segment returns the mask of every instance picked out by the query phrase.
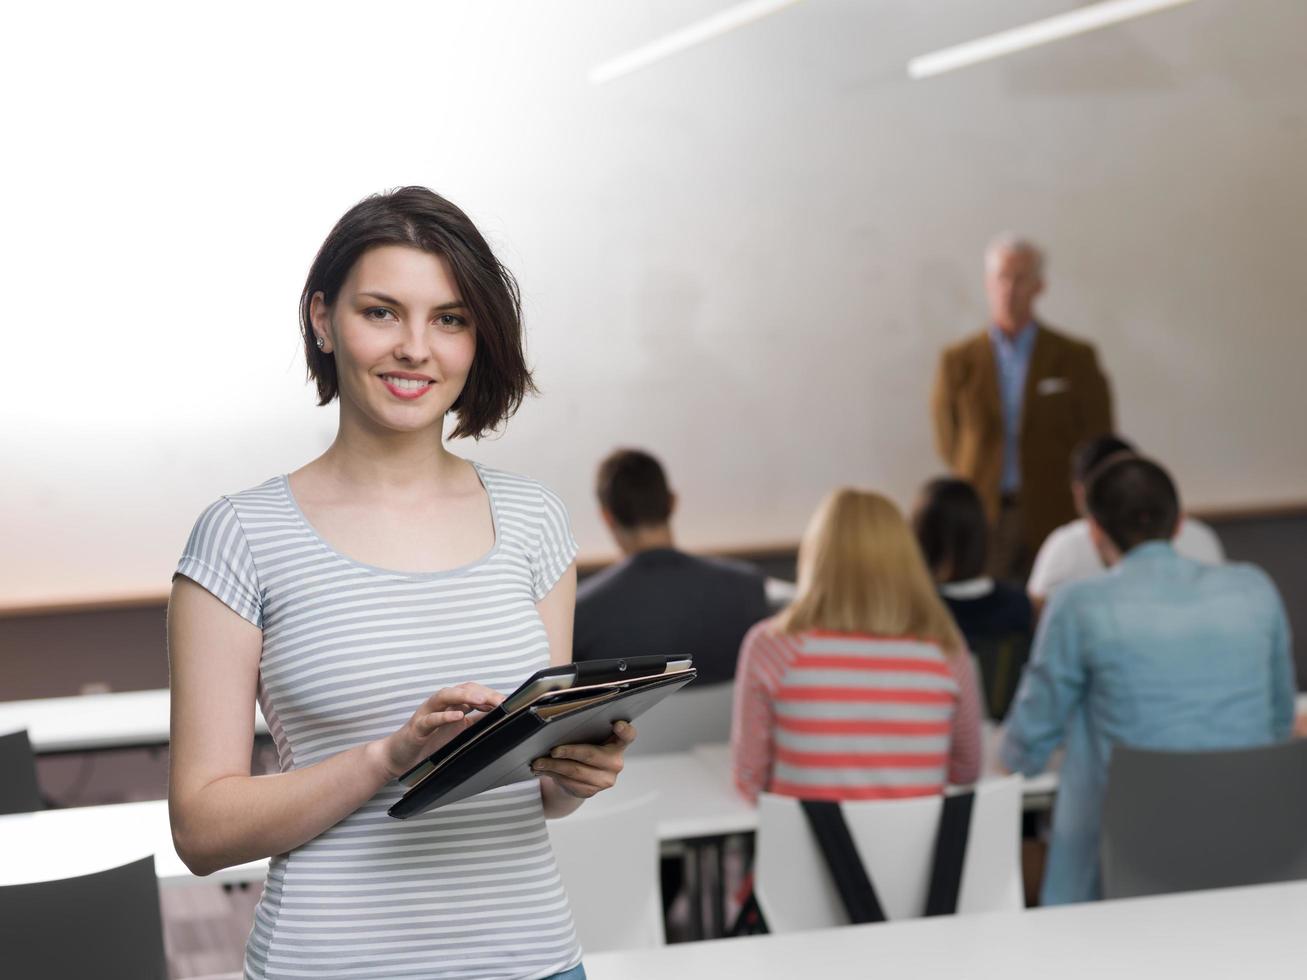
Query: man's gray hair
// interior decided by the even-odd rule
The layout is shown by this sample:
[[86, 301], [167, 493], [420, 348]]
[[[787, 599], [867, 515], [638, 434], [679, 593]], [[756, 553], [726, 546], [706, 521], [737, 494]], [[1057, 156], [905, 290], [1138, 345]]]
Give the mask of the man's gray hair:
[[998, 255], [1006, 252], [1025, 253], [1034, 259], [1036, 274], [1042, 278], [1046, 265], [1044, 253], [1038, 246], [1028, 239], [1012, 232], [1003, 232], [991, 239], [985, 250], [985, 264], [987, 269], [991, 267]]

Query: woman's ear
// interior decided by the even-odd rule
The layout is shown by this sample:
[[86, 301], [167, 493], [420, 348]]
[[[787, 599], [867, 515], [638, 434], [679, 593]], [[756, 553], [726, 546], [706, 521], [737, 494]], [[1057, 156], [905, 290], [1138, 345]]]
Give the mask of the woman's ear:
[[325, 353], [331, 353], [334, 348], [334, 340], [331, 325], [330, 309], [325, 302], [324, 293], [318, 290], [311, 298], [310, 305], [310, 322], [317, 339], [319, 350]]

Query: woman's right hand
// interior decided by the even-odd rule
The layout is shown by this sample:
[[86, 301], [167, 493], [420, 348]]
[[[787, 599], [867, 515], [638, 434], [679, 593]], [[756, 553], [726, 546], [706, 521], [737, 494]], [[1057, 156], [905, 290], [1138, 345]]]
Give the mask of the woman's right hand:
[[504, 695], [481, 684], [469, 682], [438, 690], [422, 704], [402, 727], [388, 736], [368, 745], [389, 779], [395, 779], [426, 758], [476, 720], [479, 714], [494, 709], [504, 700]]

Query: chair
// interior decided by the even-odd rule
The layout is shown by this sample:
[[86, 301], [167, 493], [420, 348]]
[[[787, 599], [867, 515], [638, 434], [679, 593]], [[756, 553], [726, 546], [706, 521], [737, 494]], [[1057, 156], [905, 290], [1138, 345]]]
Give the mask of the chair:
[[0, 814], [32, 812], [45, 808], [39, 792], [34, 754], [26, 729], [0, 736]]
[[659, 946], [665, 942], [659, 886], [659, 847], [653, 803], [658, 794], [650, 793], [620, 805], [604, 806], [595, 801], [568, 817], [547, 824], [559, 870], [565, 886], [582, 947], [588, 953]]
[[720, 683], [699, 687], [697, 681], [664, 699], [634, 721], [638, 738], [627, 752], [628, 756], [687, 751], [699, 745], [728, 742], [730, 738], [734, 688], [733, 683]]
[[0, 887], [0, 953], [5, 977], [93, 977], [102, 980], [167, 980], [160, 907], [153, 856], [117, 867], [83, 876]]
[[[779, 933], [847, 925], [849, 918], [798, 800], [766, 793], [760, 795], [754, 890], [770, 932]], [[888, 921], [919, 917], [925, 912], [943, 796], [936, 795], [909, 799], [847, 802], [841, 806], [849, 831]], [[959, 914], [1024, 908], [1020, 860], [1021, 776], [1011, 776], [977, 783], [957, 906]]]
[[1113, 749], [1104, 806], [1100, 851], [1104, 898], [1115, 898], [1274, 882], [1307, 878], [1307, 740], [1299, 740], [1252, 749], [1190, 752], [1163, 752], [1117, 747]]

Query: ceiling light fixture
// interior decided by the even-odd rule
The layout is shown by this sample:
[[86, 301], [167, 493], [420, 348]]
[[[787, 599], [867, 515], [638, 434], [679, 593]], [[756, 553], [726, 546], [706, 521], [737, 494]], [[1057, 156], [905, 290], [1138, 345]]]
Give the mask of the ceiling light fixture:
[[1106, 0], [1019, 27], [993, 34], [911, 59], [906, 67], [912, 79], [922, 79], [1047, 43], [1108, 26], [1127, 20], [1189, 3], [1194, 0]]
[[761, 19], [788, 7], [796, 5], [802, 0], [751, 0], [730, 7], [712, 16], [667, 35], [641, 47], [596, 66], [589, 74], [589, 80], [595, 84], [605, 83], [681, 52], [720, 35]]

